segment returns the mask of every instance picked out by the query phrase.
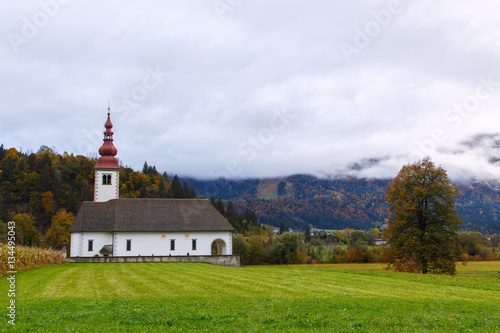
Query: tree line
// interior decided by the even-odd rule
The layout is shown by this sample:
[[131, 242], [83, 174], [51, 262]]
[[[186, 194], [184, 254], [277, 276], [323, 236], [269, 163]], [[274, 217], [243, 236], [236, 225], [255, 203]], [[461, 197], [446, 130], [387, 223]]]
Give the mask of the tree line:
[[[233, 253], [241, 256], [242, 265], [275, 264], [306, 264], [329, 263], [392, 263], [389, 248], [385, 245], [377, 245], [382, 234], [376, 227], [367, 231], [349, 229], [339, 230], [334, 232], [316, 231], [312, 233], [291, 231], [286, 230], [282, 233], [252, 234], [234, 234], [233, 239]], [[458, 232], [458, 245], [460, 250], [459, 261], [490, 261], [500, 259], [500, 234], [486, 236], [478, 232]]]

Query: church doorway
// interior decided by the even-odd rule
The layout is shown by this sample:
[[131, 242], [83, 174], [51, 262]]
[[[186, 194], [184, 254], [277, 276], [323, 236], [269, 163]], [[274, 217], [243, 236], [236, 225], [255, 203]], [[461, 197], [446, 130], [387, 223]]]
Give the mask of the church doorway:
[[221, 239], [217, 239], [213, 241], [211, 247], [211, 254], [214, 255], [226, 255], [226, 246], [225, 242]]

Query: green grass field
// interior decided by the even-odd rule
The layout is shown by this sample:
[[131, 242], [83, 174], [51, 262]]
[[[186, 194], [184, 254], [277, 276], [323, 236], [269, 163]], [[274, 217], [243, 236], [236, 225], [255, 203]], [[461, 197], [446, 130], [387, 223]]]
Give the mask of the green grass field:
[[[173, 263], [72, 264], [42, 268], [17, 274], [16, 289], [16, 325], [14, 330], [8, 325], [6, 316], [2, 314], [1, 330], [24, 332], [112, 332], [181, 331], [293, 331], [364, 332], [500, 332], [500, 262], [480, 262], [458, 267], [457, 276], [419, 275], [384, 271], [382, 264], [282, 266], [257, 266], [241, 268], [220, 267], [207, 264]], [[1, 309], [6, 315], [8, 283], [3, 277], [0, 281]]]

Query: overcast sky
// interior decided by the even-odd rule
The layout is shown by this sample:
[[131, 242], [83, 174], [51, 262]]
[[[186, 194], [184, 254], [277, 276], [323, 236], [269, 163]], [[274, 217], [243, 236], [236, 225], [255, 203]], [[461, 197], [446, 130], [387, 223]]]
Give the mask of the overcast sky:
[[453, 177], [500, 178], [500, 166], [488, 162], [500, 155], [500, 26], [498, 1], [326, 1], [209, 0], [205, 1], [114, 1], [42, 0], [38, 1], [3, 1], [0, 17], [0, 141], [4, 146], [36, 152], [41, 145], [53, 147], [60, 153], [95, 155], [101, 144], [109, 99], [115, 143], [121, 163], [139, 171], [145, 161], [170, 174], [211, 178], [269, 177], [303, 173], [325, 176], [394, 177], [402, 166], [428, 154]]

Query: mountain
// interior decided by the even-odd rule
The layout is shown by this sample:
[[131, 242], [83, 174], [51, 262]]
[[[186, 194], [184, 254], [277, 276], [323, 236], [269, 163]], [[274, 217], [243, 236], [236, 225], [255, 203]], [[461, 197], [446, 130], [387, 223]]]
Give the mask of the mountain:
[[[281, 223], [299, 230], [304, 230], [307, 225], [322, 229], [340, 229], [349, 228], [366, 230], [375, 227], [382, 227], [386, 222], [389, 211], [384, 199], [386, 187], [390, 179], [370, 179], [348, 178], [323, 179], [308, 175], [294, 175], [283, 178], [230, 180], [225, 179], [211, 180], [186, 179], [194, 187], [199, 196], [222, 198], [224, 200], [231, 200], [238, 211], [248, 208], [256, 212], [260, 222], [278, 227]], [[463, 195], [457, 200], [457, 212], [464, 221], [464, 227], [469, 230], [500, 229], [500, 182], [491, 182], [471, 181], [456, 183]]]
[[[278, 226], [282, 223], [299, 230], [304, 230], [307, 225], [327, 229], [365, 229], [384, 226], [389, 213], [384, 197], [389, 179], [373, 179], [357, 177], [318, 177], [307, 175], [294, 175], [282, 178], [227, 180], [174, 179], [170, 184], [168, 175], [158, 173], [155, 167], [145, 163], [142, 173], [123, 166], [120, 175], [120, 197], [172, 197], [170, 189], [182, 187], [182, 191], [194, 194], [191, 186], [200, 197], [213, 197], [233, 202], [234, 208], [242, 214], [247, 208], [255, 212], [261, 223]], [[42, 146], [37, 153], [18, 152], [15, 148], [5, 149], [0, 143], [0, 221], [6, 222], [17, 213], [28, 213], [34, 220], [36, 229], [43, 233], [49, 229], [53, 217], [60, 208], [75, 214], [83, 200], [92, 200], [93, 192], [95, 160], [80, 156], [74, 156], [66, 153], [58, 154], [48, 147]], [[496, 181], [467, 180], [456, 183], [463, 194], [457, 201], [457, 210], [469, 230], [495, 230], [500, 233], [500, 183]], [[500, 145], [500, 135], [484, 135], [464, 144], [490, 158], [491, 169], [496, 171], [500, 163], [494, 157]], [[361, 170], [372, 167], [385, 160], [374, 158], [351, 165], [351, 170]]]

